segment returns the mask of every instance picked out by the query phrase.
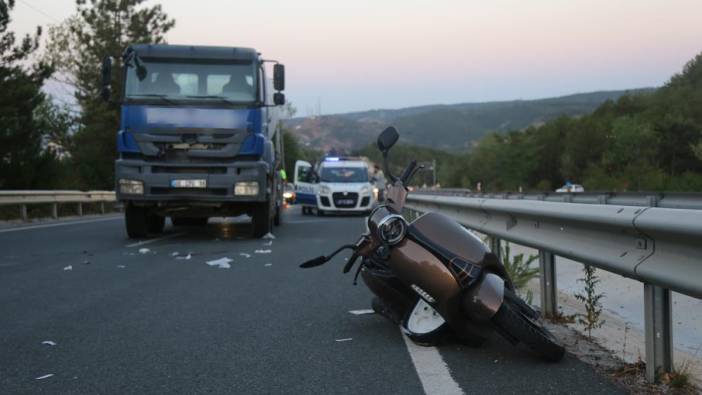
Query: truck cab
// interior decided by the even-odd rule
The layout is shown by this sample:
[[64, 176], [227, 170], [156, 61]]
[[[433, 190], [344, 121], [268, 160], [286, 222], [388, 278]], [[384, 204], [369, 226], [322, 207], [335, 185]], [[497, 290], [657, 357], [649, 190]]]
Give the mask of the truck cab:
[[[174, 225], [205, 225], [209, 217], [247, 214], [251, 216], [254, 236], [259, 237], [271, 231], [273, 223], [279, 223], [282, 206], [282, 186], [279, 172], [283, 162], [282, 133], [280, 123], [280, 105], [284, 104], [284, 67], [276, 62], [273, 67], [274, 80], [272, 85], [267, 77], [266, 61], [252, 48], [140, 44], [128, 47], [123, 56], [123, 87], [120, 97], [120, 128], [117, 132], [118, 157], [115, 163], [116, 198], [125, 205], [125, 219], [128, 237], [136, 238], [163, 231], [166, 217], [170, 217]], [[109, 100], [112, 60], [107, 57], [103, 63], [103, 97]]]

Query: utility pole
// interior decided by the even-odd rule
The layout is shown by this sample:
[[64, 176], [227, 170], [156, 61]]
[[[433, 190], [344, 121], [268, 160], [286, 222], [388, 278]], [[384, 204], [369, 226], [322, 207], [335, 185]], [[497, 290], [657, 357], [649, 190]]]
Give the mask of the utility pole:
[[433, 182], [433, 186], [436, 186], [437, 184], [437, 176], [436, 165], [436, 161], [434, 158], [432, 161], [432, 166]]

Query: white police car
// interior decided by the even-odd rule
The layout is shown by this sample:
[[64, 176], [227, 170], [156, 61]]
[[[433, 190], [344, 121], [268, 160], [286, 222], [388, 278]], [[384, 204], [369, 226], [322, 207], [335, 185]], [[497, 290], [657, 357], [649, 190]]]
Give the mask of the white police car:
[[303, 215], [316, 211], [318, 215], [334, 212], [338, 213], [353, 212], [363, 213], [371, 210], [375, 202], [369, 177], [368, 164], [363, 160], [352, 158], [325, 157], [313, 172], [310, 163], [297, 160], [295, 174], [296, 202], [301, 203]]

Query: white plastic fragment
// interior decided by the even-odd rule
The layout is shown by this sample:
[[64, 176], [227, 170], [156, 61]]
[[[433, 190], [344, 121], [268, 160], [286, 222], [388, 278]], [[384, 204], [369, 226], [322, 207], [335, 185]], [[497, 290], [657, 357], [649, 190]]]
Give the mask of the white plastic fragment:
[[54, 346], [57, 344], [53, 341], [49, 340], [44, 340], [46, 341], [42, 341], [41, 344], [44, 345]]
[[254, 251], [256, 252], [254, 253], [261, 254], [268, 254], [272, 252], [270, 249], [265, 250], [259, 249]]
[[174, 252], [173, 252], [169, 255], [174, 256], [178, 256], [179, 254], [180, 253], [176, 251]]
[[38, 377], [35, 378], [35, 380], [41, 380], [54, 376], [53, 372], [52, 374], [48, 374]]
[[273, 240], [269, 240], [268, 242], [264, 243], [263, 242], [263, 246], [271, 246], [273, 244]]
[[246, 253], [240, 253], [239, 255], [244, 257], [246, 258], [250, 258], [251, 256], [250, 254]]
[[117, 268], [123, 269], [126, 268], [126, 265], [117, 265]]
[[268, 263], [264, 264], [265, 267], [269, 267], [272, 266], [272, 263]]
[[375, 314], [375, 311], [371, 309], [361, 309], [359, 310], [350, 310], [349, 313], [355, 315]]
[[181, 260], [190, 260], [192, 258], [192, 254], [190, 253], [189, 252], [187, 256], [177, 256], [176, 259]]
[[265, 239], [275, 239], [275, 236], [271, 233], [270, 232], [268, 233], [261, 238]]
[[73, 269], [72, 265], [69, 265], [63, 268], [64, 271], [69, 271]]
[[227, 269], [231, 268], [230, 262], [234, 261], [228, 257], [224, 257], [222, 258], [210, 261], [206, 261], [207, 265], [214, 266], [216, 266], [220, 268]]
[[351, 338], [344, 338], [340, 339], [337, 339], [334, 341], [339, 342], [343, 342], [350, 341], [353, 339]]
[[142, 254], [146, 254], [150, 252], [150, 249], [148, 248], [141, 248], [137, 251]]

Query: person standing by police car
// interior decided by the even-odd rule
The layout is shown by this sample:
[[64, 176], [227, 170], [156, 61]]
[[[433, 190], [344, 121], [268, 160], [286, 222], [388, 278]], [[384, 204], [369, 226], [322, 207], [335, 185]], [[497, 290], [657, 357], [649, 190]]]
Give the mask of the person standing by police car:
[[384, 174], [378, 165], [374, 165], [374, 171], [372, 181], [373, 179], [374, 184], [378, 191], [377, 201], [380, 202], [384, 201], [384, 197], [386, 185], [386, 180]]

